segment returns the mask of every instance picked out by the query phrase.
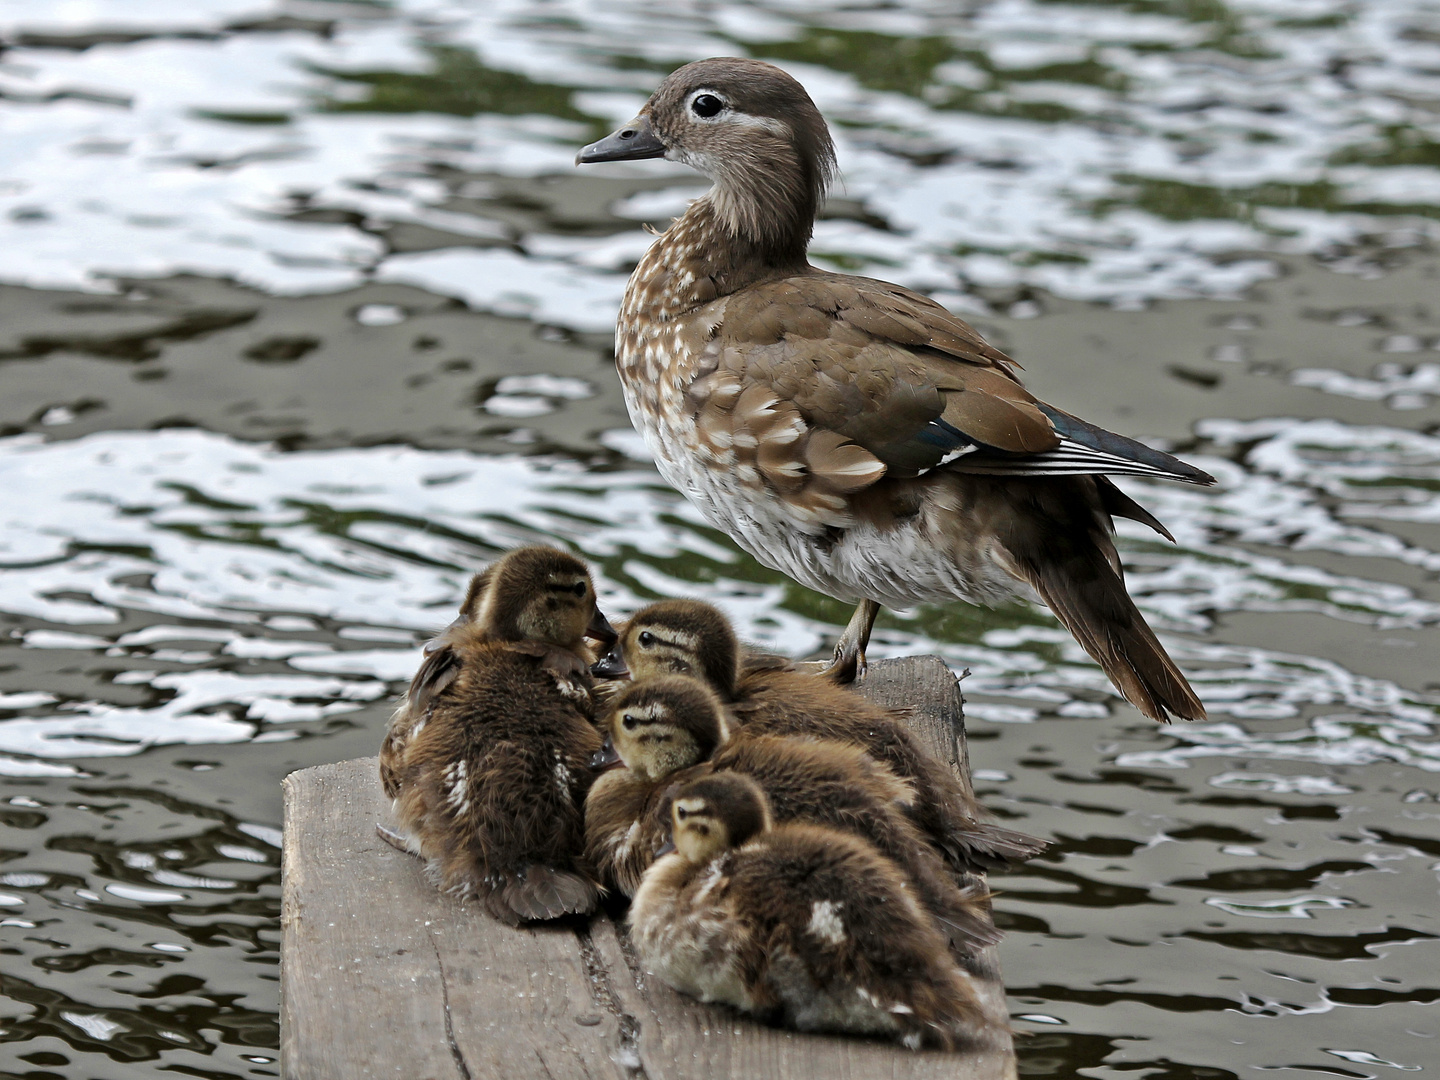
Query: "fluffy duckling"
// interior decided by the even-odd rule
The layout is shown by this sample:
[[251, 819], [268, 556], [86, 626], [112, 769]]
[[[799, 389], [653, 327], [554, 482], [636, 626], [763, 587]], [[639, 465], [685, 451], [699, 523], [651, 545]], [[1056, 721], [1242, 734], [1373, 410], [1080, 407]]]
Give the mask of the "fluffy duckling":
[[889, 1035], [913, 1050], [927, 1043], [948, 1048], [985, 1026], [973, 984], [949, 954], [943, 937], [919, 906], [898, 867], [857, 836], [812, 825], [773, 825], [766, 797], [754, 779], [734, 773], [721, 773], [684, 784], [675, 791], [670, 810], [675, 849], [649, 868], [628, 915], [631, 937], [646, 968], [676, 989], [705, 1001], [721, 1002], [801, 1029]]
[[913, 799], [912, 788], [856, 747], [833, 741], [765, 736], [727, 741], [722, 707], [715, 695], [696, 679], [672, 675], [635, 684], [613, 703], [601, 726], [608, 732], [609, 748], [627, 768], [606, 772], [593, 786], [586, 802], [586, 856], [605, 878], [632, 895], [668, 831], [670, 794], [676, 786], [709, 775], [730, 772], [745, 774], [761, 785], [776, 820], [825, 826], [864, 837], [902, 870], [918, 899], [957, 948], [970, 952], [999, 940], [982, 889], [957, 887], [940, 857], [899, 807]]
[[[422, 666], [413, 679], [406, 697], [391, 718], [380, 754], [381, 779], [386, 795], [393, 799], [398, 796], [398, 783], [390, 763], [396, 761], [413, 728], [425, 719], [430, 701], [454, 676], [456, 665], [452, 646], [461, 641], [477, 642], [493, 634], [519, 648], [533, 648], [535, 643], [525, 643], [513, 624], [477, 625], [476, 620], [498, 562], [472, 577], [456, 618], [439, 634], [424, 644]], [[583, 636], [596, 640], [605, 648], [613, 647], [618, 635], [597, 606]], [[553, 669], [568, 676], [576, 675], [574, 662], [561, 652], [549, 659]], [[512, 551], [517, 556], [523, 551], [551, 553], [569, 558], [557, 549], [541, 546]], [[628, 674], [619, 664], [615, 677]], [[593, 680], [586, 680], [593, 698]]]
[[426, 648], [426, 655], [382, 745], [380, 769], [401, 833], [383, 836], [424, 857], [441, 889], [478, 897], [493, 916], [510, 923], [593, 911], [600, 892], [583, 860], [583, 802], [592, 778], [590, 761], [602, 744], [591, 718], [586, 632], [613, 636], [597, 607], [594, 587], [583, 561], [553, 548], [530, 547], [514, 550], [473, 580], [458, 619]]
[[980, 820], [980, 808], [948, 767], [927, 752], [894, 711], [876, 705], [827, 678], [803, 673], [774, 656], [743, 656], [734, 630], [725, 615], [709, 604], [693, 600], [665, 600], [642, 608], [626, 623], [614, 647], [596, 667], [602, 673], [625, 665], [636, 681], [663, 674], [684, 674], [703, 680], [727, 706], [737, 725], [736, 737], [802, 736], [839, 741], [861, 748], [915, 788], [910, 816], [937, 844], [956, 869], [986, 870], [1006, 867], [1033, 857], [1047, 846], [1042, 840]]

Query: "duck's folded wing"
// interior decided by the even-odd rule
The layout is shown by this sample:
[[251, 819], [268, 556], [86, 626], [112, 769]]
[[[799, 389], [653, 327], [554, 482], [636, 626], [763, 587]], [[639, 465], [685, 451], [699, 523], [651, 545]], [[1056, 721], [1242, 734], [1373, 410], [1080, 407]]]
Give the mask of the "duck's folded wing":
[[1010, 360], [937, 303], [897, 286], [843, 275], [814, 274], [755, 285], [713, 307], [702, 371], [687, 390], [700, 441], [716, 458], [753, 471], [789, 502], [814, 506], [818, 517], [883, 476], [912, 477], [940, 468], [976, 474], [1027, 476], [1086, 474], [1142, 475], [1198, 483], [1212, 483], [1210, 475], [1137, 441], [1094, 426], [1035, 399], [1015, 378]]

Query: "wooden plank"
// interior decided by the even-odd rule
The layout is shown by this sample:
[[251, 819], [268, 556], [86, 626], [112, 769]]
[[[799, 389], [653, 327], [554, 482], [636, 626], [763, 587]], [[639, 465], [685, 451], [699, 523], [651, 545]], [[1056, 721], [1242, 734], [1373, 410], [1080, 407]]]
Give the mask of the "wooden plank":
[[379, 785], [377, 760], [369, 757], [294, 773], [285, 782], [286, 805], [282, 896], [282, 1073], [297, 1080], [393, 1076], [416, 1080], [550, 1077], [561, 1078], [624, 1077], [628, 1074], [611, 1057], [619, 1043], [618, 1018], [596, 1001], [574, 926], [512, 929], [441, 893], [424, 879], [419, 861], [376, 838], [374, 823], [389, 820], [389, 806]]
[[[373, 824], [390, 820], [374, 758], [299, 771], [285, 780], [281, 1074], [301, 1080], [394, 1076], [427, 1080], [513, 1080], [611, 1077], [650, 1080], [753, 1080], [761, 1078], [1008, 1080], [1016, 1075], [1009, 1036], [953, 1054], [905, 1051], [885, 1042], [803, 1034], [761, 1026], [726, 1008], [698, 1005], [643, 973], [624, 936], [623, 909], [566, 925], [512, 929], [435, 890], [424, 878], [418, 861], [377, 840]], [[861, 691], [883, 704], [915, 707], [915, 730], [968, 781], [959, 692], [953, 676], [937, 657], [922, 657], [873, 663]], [[986, 1010], [1002, 1024], [1007, 1016], [994, 950], [985, 950], [979, 965]]]

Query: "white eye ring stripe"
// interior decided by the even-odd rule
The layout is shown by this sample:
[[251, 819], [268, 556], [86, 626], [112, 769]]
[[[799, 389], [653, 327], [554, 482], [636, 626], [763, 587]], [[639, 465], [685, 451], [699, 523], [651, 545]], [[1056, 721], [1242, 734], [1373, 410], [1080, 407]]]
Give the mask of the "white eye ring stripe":
[[693, 105], [698, 98], [705, 95], [712, 96], [721, 102], [723, 112], [730, 107], [728, 100], [724, 95], [714, 90], [704, 88], [700, 88], [687, 95], [685, 105], [687, 110], [700, 119], [712, 119], [716, 117], [699, 117], [693, 110]]

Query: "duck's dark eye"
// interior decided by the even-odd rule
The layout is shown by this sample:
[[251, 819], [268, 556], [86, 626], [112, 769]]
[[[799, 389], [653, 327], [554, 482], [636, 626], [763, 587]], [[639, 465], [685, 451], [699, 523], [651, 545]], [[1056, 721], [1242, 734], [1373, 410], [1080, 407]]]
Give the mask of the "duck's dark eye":
[[683, 820], [689, 817], [689, 812], [683, 808], [676, 808], [676, 815], [678, 819]]
[[717, 115], [724, 107], [724, 102], [716, 96], [711, 94], [700, 94], [692, 102], [691, 109], [694, 114], [703, 118], [711, 118]]
[[638, 726], [639, 720], [633, 714], [624, 714], [622, 717], [622, 724], [626, 730], [633, 730]]
[[584, 597], [587, 592], [587, 585], [583, 580], [575, 584], [572, 591], [579, 597]]
[[654, 645], [656, 640], [653, 634], [648, 631], [642, 631], [638, 636], [638, 642], [641, 647], [645, 648], [649, 648]]

